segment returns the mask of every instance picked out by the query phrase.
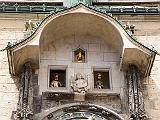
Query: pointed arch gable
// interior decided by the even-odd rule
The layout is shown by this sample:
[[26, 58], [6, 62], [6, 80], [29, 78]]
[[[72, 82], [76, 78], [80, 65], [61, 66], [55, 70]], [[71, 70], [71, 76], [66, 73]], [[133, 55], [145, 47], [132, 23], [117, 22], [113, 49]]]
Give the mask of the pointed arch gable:
[[[35, 51], [41, 51], [41, 46], [42, 46], [49, 43], [52, 39], [53, 38], [64, 37], [70, 34], [77, 33], [80, 35], [87, 33], [91, 35], [95, 35], [104, 39], [106, 39], [107, 44], [108, 44], [117, 49], [121, 55], [121, 59], [122, 67], [127, 63], [135, 61], [136, 55], [136, 53], [134, 57], [128, 57], [129, 54], [137, 51], [133, 51], [136, 49], [142, 53], [144, 57], [143, 58], [139, 58], [135, 64], [141, 64], [142, 61], [145, 61], [145, 68], [144, 72], [145, 72], [149, 65], [147, 64], [152, 64], [148, 61], [148, 57], [151, 61], [152, 58], [155, 58], [151, 55], [156, 53], [155, 52], [149, 49], [138, 42], [133, 40], [127, 33], [117, 20], [110, 16], [95, 10], [86, 6], [82, 4], [78, 4], [78, 5], [72, 7], [66, 10], [52, 14], [45, 18], [37, 29], [30, 37], [23, 41], [15, 45], [8, 49], [11, 53], [12, 56], [8, 57], [12, 59], [8, 61], [12, 62], [16, 61], [16, 58], [19, 58], [18, 54], [15, 55], [14, 53], [19, 51], [23, 52], [23, 48], [27, 46], [34, 46], [34, 49], [38, 49]], [[12, 66], [9, 68], [16, 69], [15, 74], [18, 70], [18, 66], [22, 63], [18, 63], [20, 64], [15, 66], [17, 67]], [[25, 56], [24, 60], [29, 58], [27, 57], [29, 56]], [[39, 62], [36, 58], [35, 62]], [[38, 54], [37, 58], [39, 58], [39, 52]], [[73, 21], [76, 20], [78, 21]], [[74, 29], [77, 28], [79, 29]], [[35, 55], [30, 55], [33, 56]]]

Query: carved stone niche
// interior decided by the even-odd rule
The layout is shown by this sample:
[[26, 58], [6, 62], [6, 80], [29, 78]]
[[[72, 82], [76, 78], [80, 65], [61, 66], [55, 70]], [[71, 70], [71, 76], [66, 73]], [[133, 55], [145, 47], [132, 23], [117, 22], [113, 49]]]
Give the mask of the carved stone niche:
[[87, 58], [86, 60], [87, 53], [86, 55], [86, 50], [82, 48], [79, 47], [79, 48], [73, 50], [73, 62], [82, 63], [86, 62]]

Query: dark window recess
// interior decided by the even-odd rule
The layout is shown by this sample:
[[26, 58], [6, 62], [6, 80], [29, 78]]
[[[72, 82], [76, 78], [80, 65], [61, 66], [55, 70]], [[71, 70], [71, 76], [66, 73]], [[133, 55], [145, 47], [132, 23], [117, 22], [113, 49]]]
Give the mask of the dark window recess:
[[49, 87], [66, 87], [66, 70], [50, 70], [50, 76], [49, 83]]
[[109, 71], [96, 71], [95, 69], [94, 74], [94, 88], [101, 89], [109, 89], [110, 87], [109, 73]]

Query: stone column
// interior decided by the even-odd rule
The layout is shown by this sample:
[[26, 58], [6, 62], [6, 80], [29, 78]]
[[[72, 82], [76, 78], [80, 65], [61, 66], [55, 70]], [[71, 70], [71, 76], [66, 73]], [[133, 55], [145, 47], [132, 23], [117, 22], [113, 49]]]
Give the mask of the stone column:
[[141, 83], [143, 79], [143, 78], [140, 77], [140, 73], [139, 69], [135, 66], [136, 65], [130, 64], [128, 68], [127, 76], [128, 86], [128, 93], [129, 97], [128, 95], [129, 107], [130, 119], [133, 120], [144, 120], [146, 119], [144, 107], [143, 97], [141, 89], [142, 89], [141, 84]]

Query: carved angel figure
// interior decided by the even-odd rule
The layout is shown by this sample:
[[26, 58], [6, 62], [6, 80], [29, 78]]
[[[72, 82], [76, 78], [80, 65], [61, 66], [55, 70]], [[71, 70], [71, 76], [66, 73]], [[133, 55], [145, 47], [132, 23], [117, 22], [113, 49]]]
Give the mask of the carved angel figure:
[[72, 76], [71, 85], [71, 86], [74, 92], [83, 93], [83, 94], [88, 91], [88, 79], [85, 75], [85, 78], [81, 73], [77, 73], [73, 78]]

